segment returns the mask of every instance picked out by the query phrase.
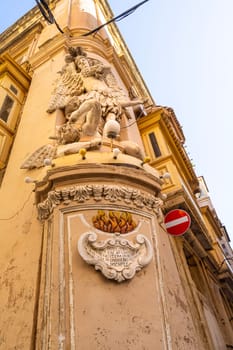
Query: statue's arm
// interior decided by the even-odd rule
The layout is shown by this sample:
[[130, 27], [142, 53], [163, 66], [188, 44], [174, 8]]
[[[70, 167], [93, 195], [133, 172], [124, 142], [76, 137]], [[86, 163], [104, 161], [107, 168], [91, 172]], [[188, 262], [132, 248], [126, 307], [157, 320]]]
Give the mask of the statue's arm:
[[147, 102], [147, 99], [135, 99], [137, 100], [132, 100], [120, 101], [120, 103], [123, 108], [125, 107], [129, 107], [138, 105], [143, 104]]

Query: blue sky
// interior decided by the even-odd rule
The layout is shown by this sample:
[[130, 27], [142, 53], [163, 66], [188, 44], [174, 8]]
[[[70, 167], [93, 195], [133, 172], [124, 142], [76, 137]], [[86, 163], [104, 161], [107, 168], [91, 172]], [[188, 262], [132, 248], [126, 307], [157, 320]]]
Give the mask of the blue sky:
[[[183, 128], [188, 152], [193, 161], [197, 175], [203, 175], [207, 184], [213, 204], [221, 221], [226, 227], [233, 242], [233, 212], [232, 208], [233, 194], [233, 187], [231, 183], [233, 168], [233, 137], [232, 133], [233, 125], [233, 119], [231, 107], [233, 88], [233, 20], [233, 0], [150, 0], [141, 7], [133, 14], [117, 24], [118, 25], [156, 103], [160, 105], [169, 106], [173, 108]], [[26, 0], [22, 1], [8, 0], [1, 3], [0, 26], [0, 33], [36, 4], [34, 0]], [[139, 0], [109, 1], [115, 15], [120, 13], [139, 2]]]

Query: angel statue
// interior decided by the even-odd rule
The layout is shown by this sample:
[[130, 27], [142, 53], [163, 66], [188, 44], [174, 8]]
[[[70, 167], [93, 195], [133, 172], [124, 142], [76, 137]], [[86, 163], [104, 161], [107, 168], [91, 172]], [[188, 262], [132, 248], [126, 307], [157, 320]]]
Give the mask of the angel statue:
[[[100, 61], [96, 59], [88, 57], [81, 47], [74, 48], [72, 46], [65, 57], [65, 64], [60, 71], [47, 111], [48, 113], [59, 112], [61, 122], [56, 127], [56, 135], [49, 138], [56, 139], [56, 144], [43, 146], [29, 157], [20, 168], [31, 168], [43, 166], [43, 161], [48, 155], [53, 158], [67, 154], [76, 152], [81, 148], [96, 148], [100, 147], [105, 123], [110, 119], [120, 122], [124, 114], [128, 119], [130, 116], [126, 107], [134, 106], [143, 104], [146, 101], [138, 100], [130, 100], [122, 88], [118, 84], [109, 66], [105, 65]], [[62, 147], [60, 145], [67, 145]]]

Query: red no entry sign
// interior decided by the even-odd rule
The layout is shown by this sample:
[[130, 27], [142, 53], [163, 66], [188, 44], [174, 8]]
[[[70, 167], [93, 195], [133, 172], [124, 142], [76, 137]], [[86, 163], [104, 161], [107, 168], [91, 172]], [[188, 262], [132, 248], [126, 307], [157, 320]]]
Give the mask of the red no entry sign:
[[164, 220], [166, 228], [168, 233], [175, 236], [179, 236], [184, 234], [189, 228], [191, 224], [191, 219], [189, 215], [186, 211], [180, 209], [176, 209], [167, 213]]

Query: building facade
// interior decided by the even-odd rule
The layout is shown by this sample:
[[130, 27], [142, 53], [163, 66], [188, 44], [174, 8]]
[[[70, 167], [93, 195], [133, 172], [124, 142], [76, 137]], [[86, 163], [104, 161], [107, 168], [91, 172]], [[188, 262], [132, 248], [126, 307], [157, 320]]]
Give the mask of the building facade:
[[[43, 15], [37, 6], [0, 35], [0, 161], [1, 181], [0, 196], [1, 284], [0, 349], [199, 349], [222, 349], [233, 348], [232, 324], [233, 320], [233, 276], [232, 253], [226, 228], [221, 224], [208, 195], [208, 190], [203, 178], [197, 177], [184, 147], [185, 137], [173, 110], [155, 104], [114, 22], [91, 32], [114, 16], [106, 0], [51, 0], [48, 6], [42, 2]], [[168, 235], [163, 217], [172, 209], [185, 210], [191, 218], [191, 226], [184, 235], [176, 237]], [[45, 17], [55, 16], [56, 23], [49, 24]]]

